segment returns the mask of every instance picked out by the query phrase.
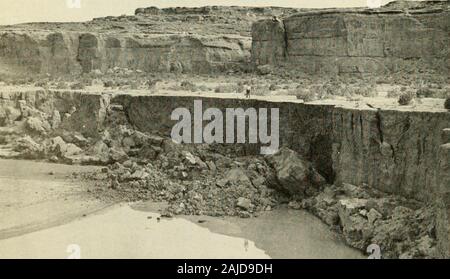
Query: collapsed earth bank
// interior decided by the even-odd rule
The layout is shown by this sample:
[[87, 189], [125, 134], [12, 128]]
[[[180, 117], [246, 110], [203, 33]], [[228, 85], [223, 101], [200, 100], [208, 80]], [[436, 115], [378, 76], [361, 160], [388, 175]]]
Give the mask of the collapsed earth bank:
[[[282, 147], [277, 154], [264, 157], [259, 154], [260, 146], [252, 144], [175, 144], [170, 139], [170, 132], [176, 122], [169, 119], [175, 108], [184, 107], [193, 111], [194, 100], [201, 97], [139, 96], [123, 94], [96, 94], [63, 90], [25, 89], [14, 92], [1, 92], [1, 157], [39, 159], [76, 164], [91, 164], [108, 166], [101, 171], [87, 177], [98, 181], [98, 189], [91, 190], [99, 197], [112, 194], [126, 200], [147, 199], [170, 202], [164, 214], [205, 214], [215, 216], [228, 215], [250, 217], [287, 202], [291, 208], [308, 209], [332, 227], [343, 233], [347, 243], [362, 250], [372, 243], [380, 245], [386, 257], [441, 257], [446, 244], [445, 235], [448, 225], [446, 212], [447, 204], [441, 193], [448, 183], [445, 177], [448, 156], [444, 147], [449, 133], [442, 133], [450, 122], [449, 112], [387, 111], [380, 109], [355, 109], [326, 105], [214, 98], [202, 98], [204, 108], [279, 108], [280, 142]], [[436, 197], [441, 197], [438, 210], [436, 208]]]

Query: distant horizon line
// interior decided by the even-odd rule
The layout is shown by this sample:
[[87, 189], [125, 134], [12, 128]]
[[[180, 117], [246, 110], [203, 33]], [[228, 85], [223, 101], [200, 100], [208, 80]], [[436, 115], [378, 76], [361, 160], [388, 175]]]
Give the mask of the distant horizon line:
[[[135, 8], [133, 13], [118, 15], [110, 15], [95, 17], [90, 18], [85, 20], [63, 21], [36, 21], [22, 22], [10, 24], [0, 24], [0, 26], [12, 26], [17, 25], [36, 24], [57, 23], [61, 24], [68, 23], [83, 23], [92, 21], [96, 19], [111, 17], [132, 16], [136, 15], [136, 11], [139, 9], [156, 8], [160, 10], [172, 9], [177, 8], [185, 8], [189, 9], [209, 7], [218, 7], [255, 8], [278, 8], [282, 9], [305, 10], [319, 10], [342, 9], [348, 9], [363, 8], [368, 6], [360, 6], [338, 7], [327, 7], [307, 8], [303, 8], [288, 6], [283, 6], [261, 5], [256, 6], [248, 5], [205, 5], [203, 6], [179, 6], [161, 7], [155, 6], [139, 7]], [[427, 1], [450, 1], [450, 0], [408, 0], [412, 2]], [[384, 6], [392, 2], [401, 1], [403, 0], [393, 0], [381, 6]]]
[[[264, 8], [285, 9], [308, 10], [344, 9], [369, 7], [371, 1], [380, 1], [381, 7], [389, 4], [393, 2], [448, 2], [449, 0], [380, 0], [368, 0], [364, 1], [360, 0], [350, 3], [352, 0], [344, 1], [334, 1], [334, 5], [328, 5], [321, 6], [319, 1], [310, 1], [318, 5], [308, 6], [298, 6], [293, 2], [286, 3], [285, 1], [280, 1], [274, 6], [274, 1], [270, 3], [253, 3], [244, 3], [240, 2], [238, 5], [228, 2], [235, 5], [207, 5], [210, 3], [199, 3], [194, 0], [190, 4], [200, 4], [193, 6], [189, 6], [189, 3], [183, 2], [184, 6], [179, 3], [161, 2], [156, 1], [149, 5], [141, 5], [144, 3], [136, 3], [130, 5], [109, 7], [105, 6], [104, 12], [99, 11], [98, 7], [92, 6], [87, 2], [86, 6], [73, 8], [72, 7], [70, 12], [62, 11], [60, 6], [52, 10], [48, 10], [45, 5], [35, 9], [31, 6], [24, 10], [20, 9], [18, 5], [8, 6], [0, 13], [1, 20], [0, 21], [0, 26], [8, 26], [32, 24], [59, 23], [59, 24], [70, 23], [83, 23], [92, 21], [96, 19], [108, 17], [133, 16], [138, 9], [155, 8], [162, 11], [172, 9], [215, 7], [234, 8]], [[43, 8], [49, 12], [44, 13], [36, 11]], [[10, 9], [10, 14], [7, 10]]]

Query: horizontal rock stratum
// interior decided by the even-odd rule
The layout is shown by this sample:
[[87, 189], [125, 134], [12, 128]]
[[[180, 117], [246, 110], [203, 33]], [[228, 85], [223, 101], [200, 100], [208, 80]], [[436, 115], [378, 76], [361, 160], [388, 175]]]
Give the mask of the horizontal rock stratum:
[[355, 8], [351, 9], [300, 9], [269, 7], [232, 7], [214, 6], [194, 8], [172, 8], [160, 9], [153, 7], [136, 9], [135, 15], [127, 16], [97, 18], [89, 22], [75, 23], [32, 23], [0, 27], [0, 73], [31, 73], [68, 74], [88, 72], [98, 69], [104, 71], [116, 67], [153, 72], [173, 72], [194, 73], [225, 72], [231, 70], [248, 70], [252, 64], [261, 65], [269, 64], [286, 65], [295, 70], [307, 73], [327, 73], [352, 74], [357, 73], [426, 72], [448, 75], [450, 62], [449, 45], [450, 22], [449, 1], [396, 1], [378, 9]]
[[214, 6], [197, 8], [175, 8], [159, 9], [154, 7], [137, 9], [135, 15], [127, 16], [97, 18], [89, 22], [75, 23], [32, 23], [7, 26], [0, 26], [0, 73], [9, 72], [17, 73], [66, 74], [89, 72], [93, 70], [106, 70], [116, 67], [152, 72], [208, 73], [214, 71], [240, 70], [249, 66], [251, 43], [251, 24], [255, 21], [275, 15], [279, 16], [293, 14], [297, 9], [269, 7], [265, 8], [241, 7], [224, 7]]
[[303, 11], [280, 20], [272, 19], [259, 21], [254, 24], [252, 30], [253, 41], [252, 52], [253, 62], [257, 65], [274, 64], [287, 65], [302, 72], [313, 73], [332, 73], [345, 74], [405, 72], [426, 72], [442, 74], [448, 74], [450, 65], [449, 39], [450, 29], [450, 1], [396, 1], [377, 9], [322, 9]]

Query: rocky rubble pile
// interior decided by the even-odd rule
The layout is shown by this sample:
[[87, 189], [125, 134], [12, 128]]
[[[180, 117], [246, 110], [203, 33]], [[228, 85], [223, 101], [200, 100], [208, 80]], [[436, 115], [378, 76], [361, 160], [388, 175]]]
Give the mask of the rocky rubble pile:
[[434, 209], [422, 203], [376, 191], [372, 189], [359, 187], [347, 183], [341, 186], [330, 186], [316, 196], [298, 201], [290, 201], [289, 206], [296, 209], [305, 209], [313, 213], [329, 225], [342, 233], [347, 243], [354, 247], [365, 251], [366, 247], [372, 244], [380, 245], [384, 258], [431, 258], [436, 257], [435, 225], [433, 215]]
[[43, 159], [61, 163], [102, 165], [106, 166], [102, 171], [88, 174], [86, 178], [95, 180], [98, 187], [94, 191], [103, 192], [108, 191], [122, 200], [132, 201], [141, 200], [166, 201], [170, 204], [165, 213], [168, 217], [175, 214], [203, 214], [215, 216], [229, 215], [234, 216], [249, 217], [257, 215], [261, 211], [270, 210], [284, 199], [283, 194], [268, 186], [276, 180], [266, 160], [255, 156], [239, 157], [229, 150], [229, 146], [187, 145], [176, 144], [169, 139], [155, 134], [143, 133], [132, 128], [127, 121], [121, 106], [112, 104], [108, 107], [105, 128], [95, 137], [88, 137], [66, 128], [65, 121], [72, 116], [68, 113], [61, 116], [56, 110], [52, 115], [48, 115], [23, 103], [19, 111], [7, 113], [15, 116], [8, 120], [11, 127], [18, 131], [1, 140], [13, 146], [12, 158]]
[[[218, 156], [210, 153], [198, 151], [191, 152], [187, 151], [167, 151], [167, 146], [158, 158], [152, 162], [144, 164], [133, 158], [122, 163], [117, 162], [104, 169], [102, 173], [91, 174], [88, 178], [100, 181], [99, 186], [102, 192], [106, 186], [115, 189], [124, 199], [132, 201], [140, 200], [165, 201], [170, 204], [163, 215], [168, 216], [183, 214], [193, 215], [230, 216], [250, 217], [257, 215], [261, 211], [270, 210], [279, 203], [281, 195], [274, 190], [268, 187], [265, 175], [270, 171], [265, 161], [257, 158], [233, 158]], [[171, 143], [167, 145], [176, 145]]]
[[[93, 173], [88, 177], [98, 181], [100, 191], [112, 189], [123, 199], [131, 201], [142, 200], [165, 201], [169, 204], [162, 214], [167, 217], [180, 214], [195, 215], [253, 217], [264, 211], [270, 210], [282, 203], [286, 203], [294, 197], [289, 206], [296, 209], [305, 209], [313, 213], [342, 234], [349, 245], [364, 251], [370, 244], [380, 245], [384, 258], [435, 258], [435, 226], [433, 220], [433, 208], [419, 202], [379, 192], [372, 189], [345, 184], [341, 186], [327, 185], [324, 178], [313, 168], [311, 164], [294, 151], [284, 148], [274, 155], [265, 157], [253, 156], [242, 157], [234, 156], [230, 152], [226, 157], [217, 152], [217, 147], [206, 145], [179, 145], [167, 139], [134, 132], [152, 143], [147, 149], [151, 150], [150, 155], [139, 156], [142, 152], [138, 152], [123, 162], [116, 162], [103, 169], [102, 173]], [[130, 147], [126, 153], [131, 156], [132, 139], [122, 140], [122, 145]]]
[[70, 133], [61, 128], [62, 124], [66, 122], [71, 118], [71, 114], [75, 112], [76, 108], [74, 107], [62, 115], [59, 111], [55, 110], [50, 115], [31, 106], [24, 100], [18, 101], [18, 108], [7, 106], [0, 111], [0, 119], [3, 125], [9, 132], [0, 134], [1, 141], [11, 146], [11, 152], [8, 154], [2, 154], [3, 157], [13, 158], [40, 159], [46, 158], [52, 161], [71, 162], [69, 157], [79, 154], [83, 152], [82, 147], [88, 146], [89, 140], [78, 133]]

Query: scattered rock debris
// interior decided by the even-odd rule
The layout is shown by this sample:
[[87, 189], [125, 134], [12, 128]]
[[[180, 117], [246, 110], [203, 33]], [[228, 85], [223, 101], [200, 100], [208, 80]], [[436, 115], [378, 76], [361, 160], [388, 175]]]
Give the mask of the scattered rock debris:
[[380, 245], [384, 258], [431, 258], [436, 257], [436, 247], [435, 227], [433, 215], [433, 208], [420, 202], [382, 193], [372, 189], [353, 186], [348, 184], [340, 186], [333, 185], [328, 187], [314, 197], [290, 202], [289, 206], [294, 209], [305, 209], [313, 213], [337, 231], [342, 233], [347, 243], [352, 246], [362, 250], [372, 244]]
[[[99, 198], [113, 198], [119, 201], [129, 201], [150, 200], [156, 202], [164, 201], [168, 204], [156, 221], [178, 215], [239, 216], [243, 218], [251, 218], [284, 204], [293, 209], [305, 209], [316, 215], [332, 228], [341, 233], [348, 244], [364, 251], [370, 243], [380, 245], [384, 258], [431, 258], [436, 256], [436, 241], [433, 208], [421, 203], [375, 191], [367, 187], [347, 184], [330, 186], [311, 163], [294, 151], [287, 148], [281, 148], [278, 153], [270, 156], [241, 156], [224, 145], [180, 145], [161, 135], [141, 132], [133, 128], [121, 117], [124, 113], [120, 106], [112, 104], [113, 109], [107, 110], [110, 116], [105, 128], [95, 137], [68, 129], [67, 118], [56, 112], [49, 115], [20, 102], [20, 115], [16, 115], [12, 109], [10, 125], [7, 135], [2, 137], [2, 143], [13, 146], [9, 158], [43, 159], [60, 163], [101, 165], [105, 167], [89, 173], [73, 173], [72, 178], [92, 180], [95, 186], [88, 190], [90, 194]], [[22, 136], [24, 131], [30, 131], [28, 136]], [[78, 108], [71, 108], [72, 115]], [[207, 222], [201, 218], [198, 223]]]

